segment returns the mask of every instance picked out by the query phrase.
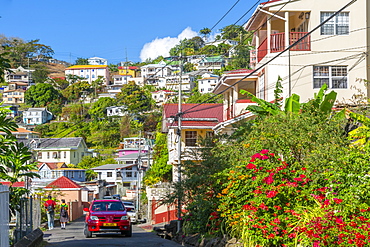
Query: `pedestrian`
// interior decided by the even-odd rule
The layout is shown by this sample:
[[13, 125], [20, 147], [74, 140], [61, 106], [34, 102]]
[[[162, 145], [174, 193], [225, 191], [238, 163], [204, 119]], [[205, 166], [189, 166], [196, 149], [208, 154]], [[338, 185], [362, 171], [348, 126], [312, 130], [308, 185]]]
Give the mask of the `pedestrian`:
[[60, 221], [61, 229], [65, 229], [66, 228], [66, 224], [69, 220], [68, 211], [68, 205], [66, 204], [64, 199], [62, 199], [62, 204], [60, 206]]
[[48, 222], [48, 229], [51, 230], [54, 228], [54, 212], [56, 204], [54, 200], [52, 200], [51, 194], [50, 196], [49, 194], [48, 199], [44, 204], [44, 206], [46, 210]]

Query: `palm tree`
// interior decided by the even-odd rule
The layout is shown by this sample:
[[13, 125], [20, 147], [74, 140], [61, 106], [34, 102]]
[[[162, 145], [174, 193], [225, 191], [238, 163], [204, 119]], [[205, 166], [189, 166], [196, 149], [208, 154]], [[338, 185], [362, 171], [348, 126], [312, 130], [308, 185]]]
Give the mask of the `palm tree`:
[[200, 30], [199, 33], [202, 34], [206, 42], [207, 42], [208, 37], [211, 32], [211, 29], [207, 28], [204, 28]]

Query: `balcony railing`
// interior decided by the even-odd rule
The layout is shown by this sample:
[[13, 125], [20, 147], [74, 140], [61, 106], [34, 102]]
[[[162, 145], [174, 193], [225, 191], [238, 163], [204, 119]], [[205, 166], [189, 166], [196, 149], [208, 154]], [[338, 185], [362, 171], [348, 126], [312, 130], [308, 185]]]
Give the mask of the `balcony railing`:
[[[271, 53], [282, 52], [285, 48], [285, 33], [278, 33], [274, 34], [271, 34], [270, 39], [270, 47]], [[310, 35], [309, 35], [303, 39], [293, 47], [289, 50], [294, 51], [310, 51], [311, 49], [311, 42]], [[266, 39], [262, 41], [262, 42], [257, 49], [257, 61], [259, 62], [266, 56], [268, 52], [267, 47], [267, 37]], [[293, 44], [305, 35], [308, 33], [306, 32], [290, 32], [289, 35], [289, 45]], [[251, 58], [251, 65], [255, 65], [255, 56], [256, 51], [254, 50], [250, 52]]]

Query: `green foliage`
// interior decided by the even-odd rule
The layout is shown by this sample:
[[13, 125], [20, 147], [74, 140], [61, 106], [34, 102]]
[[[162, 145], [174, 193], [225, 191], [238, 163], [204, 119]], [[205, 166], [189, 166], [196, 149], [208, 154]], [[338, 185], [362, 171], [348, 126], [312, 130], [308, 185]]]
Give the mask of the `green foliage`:
[[80, 57], [76, 59], [75, 64], [76, 65], [89, 65], [88, 58], [82, 58]]
[[139, 87], [135, 82], [129, 82], [129, 83], [123, 86], [120, 93], [118, 93], [116, 97], [119, 105], [124, 105], [128, 107], [128, 111], [135, 113], [143, 112], [151, 110], [154, 105], [154, 102], [149, 91], [144, 88]]
[[43, 83], [47, 81], [48, 80], [48, 76], [50, 73], [50, 71], [45, 65], [41, 64], [36, 64], [31, 67], [36, 70], [32, 73], [32, 78], [35, 84], [36, 83]]
[[[78, 81], [70, 85], [62, 91], [62, 95], [68, 100], [68, 102], [74, 103], [78, 101], [81, 97], [83, 94], [92, 92], [92, 90], [90, 84], [86, 81]], [[77, 78], [73, 78], [77, 80], [79, 79]]]
[[51, 85], [46, 83], [38, 83], [40, 84], [32, 85], [25, 93], [25, 103], [32, 106], [33, 107], [44, 107], [55, 100], [59, 100], [62, 98], [62, 94]]
[[146, 173], [143, 179], [144, 184], [147, 186], [151, 186], [161, 181], [166, 182], [171, 181], [172, 175], [172, 166], [167, 164], [168, 159], [167, 142], [167, 136], [157, 131], [154, 149], [154, 153], [153, 160], [154, 158], [154, 163], [151, 167]]
[[116, 100], [112, 98], [108, 97], [101, 97], [103, 98], [99, 98], [98, 101], [95, 102], [89, 110], [88, 112], [92, 117], [96, 119], [105, 118], [107, 117], [107, 107], [113, 106], [116, 105]]
[[11, 68], [9, 59], [6, 58], [7, 54], [8, 53], [0, 53], [0, 83], [5, 83], [5, 77], [4, 79], [5, 71], [6, 71]]

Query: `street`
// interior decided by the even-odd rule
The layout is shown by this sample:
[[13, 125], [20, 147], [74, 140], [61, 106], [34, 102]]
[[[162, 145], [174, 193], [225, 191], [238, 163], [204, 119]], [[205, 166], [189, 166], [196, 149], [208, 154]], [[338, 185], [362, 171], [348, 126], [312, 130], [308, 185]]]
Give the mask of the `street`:
[[133, 228], [133, 233], [132, 237], [124, 237], [116, 233], [106, 233], [94, 235], [93, 238], [85, 238], [83, 234], [84, 218], [81, 218], [68, 224], [65, 230], [61, 230], [58, 226], [52, 230], [44, 232], [44, 241], [48, 242], [47, 246], [62, 247], [66, 246], [70, 247], [103, 246], [124, 246], [147, 247], [176, 247], [181, 245], [173, 241], [164, 239], [158, 236], [153, 232], [146, 231], [141, 228], [134, 225]]

